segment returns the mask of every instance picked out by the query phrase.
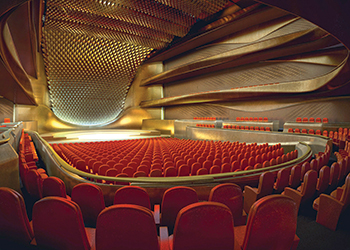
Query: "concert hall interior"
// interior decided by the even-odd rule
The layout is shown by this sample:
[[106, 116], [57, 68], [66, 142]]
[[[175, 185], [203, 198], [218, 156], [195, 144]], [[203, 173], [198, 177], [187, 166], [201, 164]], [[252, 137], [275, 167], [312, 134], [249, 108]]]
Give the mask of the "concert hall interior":
[[350, 111], [350, 31], [350, 2], [339, 0], [58, 0], [0, 0], [0, 249], [54, 249], [63, 250], [144, 249], [148, 250], [277, 249], [329, 249], [350, 250]]

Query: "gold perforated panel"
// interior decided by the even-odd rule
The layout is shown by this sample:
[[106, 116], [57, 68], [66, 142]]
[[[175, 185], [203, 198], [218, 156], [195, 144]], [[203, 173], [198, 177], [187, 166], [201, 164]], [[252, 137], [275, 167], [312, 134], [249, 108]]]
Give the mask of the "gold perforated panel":
[[137, 69], [152, 51], [166, 47], [176, 37], [181, 37], [185, 36], [198, 19], [204, 19], [225, 7], [229, 1], [225, 0], [165, 0], [142, 0], [47, 0], [42, 43], [46, 74], [48, 79], [50, 99], [53, 111], [58, 118], [70, 123], [90, 126], [108, 123], [116, 119], [123, 110], [126, 95]]

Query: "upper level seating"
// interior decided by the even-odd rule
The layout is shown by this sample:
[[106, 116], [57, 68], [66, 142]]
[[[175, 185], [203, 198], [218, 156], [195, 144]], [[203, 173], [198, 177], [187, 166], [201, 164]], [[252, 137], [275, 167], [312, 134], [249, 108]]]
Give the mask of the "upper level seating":
[[40, 168], [37, 167], [38, 157], [34, 144], [30, 136], [22, 130], [19, 145], [18, 156], [19, 154], [19, 167], [20, 177], [22, 181], [22, 182], [27, 188], [27, 173], [31, 170], [37, 170], [38, 173], [42, 175], [43, 178], [45, 178], [46, 172], [44, 169]]

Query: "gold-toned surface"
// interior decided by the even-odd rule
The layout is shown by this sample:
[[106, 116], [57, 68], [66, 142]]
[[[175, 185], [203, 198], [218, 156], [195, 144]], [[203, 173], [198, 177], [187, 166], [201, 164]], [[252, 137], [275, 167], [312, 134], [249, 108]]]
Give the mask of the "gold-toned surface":
[[[165, 68], [168, 70], [151, 78], [145, 79], [142, 83], [143, 85], [156, 84], [173, 82], [184, 79], [190, 74], [192, 77], [197, 75], [206, 74], [217, 71], [219, 65], [223, 65], [221, 69], [233, 67], [229, 62], [241, 60], [245, 63], [244, 59], [247, 55], [282, 46], [305, 37], [310, 41], [310, 35], [316, 36], [319, 40], [328, 35], [311, 23], [303, 19], [288, 17], [278, 18], [278, 22], [273, 20], [265, 24], [262, 31], [259, 25], [255, 25], [252, 30], [238, 33], [199, 48], [184, 55], [180, 58], [177, 58], [166, 63]], [[259, 61], [273, 58], [273, 56], [286, 56], [282, 54], [287, 52], [287, 48], [278, 55], [271, 53], [269, 58], [257, 56], [255, 61]], [[236, 67], [244, 64], [235, 64]], [[224, 64], [228, 65], [225, 68]]]
[[216, 90], [192, 94], [165, 98], [153, 101], [149, 101], [141, 102], [141, 107], [150, 107], [169, 106], [183, 104], [188, 104], [221, 101], [252, 96], [259, 96], [268, 94], [273, 93], [301, 93], [306, 92], [313, 91], [320, 88], [326, 84], [332, 79], [341, 71], [347, 61], [347, 57], [340, 65], [333, 70], [328, 73], [329, 74], [322, 75], [316, 78], [306, 80], [285, 82], [283, 83], [276, 82], [272, 82], [269, 84], [264, 84], [248, 86], [243, 88], [237, 88], [229, 90]]
[[50, 98], [53, 112], [60, 119], [72, 124], [90, 126], [106, 124], [116, 119], [124, 109], [126, 95], [138, 67], [154, 49], [161, 49], [168, 45], [175, 36], [182, 37], [187, 34], [191, 27], [199, 19], [204, 19], [224, 8], [230, 2], [226, 0], [173, 1], [114, 1], [74, 0], [70, 1], [58, 0], [47, 0], [46, 5], [46, 12], [43, 33], [43, 49], [46, 73], [48, 79]]
[[144, 119], [142, 123], [142, 129], [148, 130], [153, 129], [160, 131], [163, 134], [169, 134], [172, 136], [174, 136], [174, 120], [169, 120], [151, 119]]
[[7, 70], [6, 74], [6, 78], [9, 77], [9, 80], [5, 79], [6, 83], [1, 89], [0, 94], [4, 96], [8, 99], [15, 103], [29, 104], [36, 105], [35, 99], [34, 98], [31, 84], [27, 75], [21, 64], [20, 64], [17, 56], [14, 56], [17, 52], [13, 42], [12, 37], [7, 24], [7, 20], [12, 12], [10, 11], [3, 16], [2, 17], [0, 23], [0, 52], [1, 60], [5, 69]]
[[13, 189], [21, 193], [19, 176], [18, 163], [18, 156], [14, 149], [11, 147], [10, 143], [6, 142], [6, 143], [0, 145], [0, 156], [1, 154], [0, 161], [0, 186], [3, 187], [8, 187]]

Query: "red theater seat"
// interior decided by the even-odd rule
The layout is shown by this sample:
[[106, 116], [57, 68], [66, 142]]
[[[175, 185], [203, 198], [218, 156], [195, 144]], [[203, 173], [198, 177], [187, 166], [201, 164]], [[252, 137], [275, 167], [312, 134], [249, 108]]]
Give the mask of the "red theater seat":
[[255, 202], [259, 199], [267, 195], [272, 194], [273, 190], [274, 182], [274, 177], [273, 173], [266, 171], [268, 172], [265, 172], [260, 175], [258, 188], [253, 188], [249, 186], [245, 186], [244, 189], [244, 209], [246, 213], [248, 213], [250, 209], [254, 202]]
[[313, 170], [309, 170], [304, 176], [304, 180], [302, 184], [297, 190], [287, 187], [285, 189], [283, 193], [281, 194], [283, 194], [290, 197], [296, 202], [298, 210], [299, 210], [299, 206], [304, 202], [309, 201], [314, 195], [316, 191], [317, 177], [317, 172]]
[[27, 216], [25, 204], [22, 196], [16, 191], [6, 187], [0, 187], [0, 238], [1, 242], [9, 240], [29, 245], [34, 236], [32, 228], [30, 224]]
[[227, 206], [216, 202], [201, 202], [192, 204], [180, 210], [176, 222], [173, 236], [169, 236], [169, 241], [170, 249], [175, 250], [193, 249], [210, 250], [216, 249], [225, 250], [230, 250], [235, 249], [234, 234], [234, 227], [231, 213]]
[[296, 188], [300, 185], [301, 179], [301, 167], [300, 165], [296, 165], [291, 168], [289, 183], [289, 186], [292, 188]]
[[326, 165], [322, 167], [319, 172], [319, 176], [316, 187], [317, 193], [319, 195], [327, 190], [329, 185], [330, 172], [330, 168]]
[[142, 206], [151, 209], [150, 200], [148, 193], [143, 188], [135, 186], [126, 186], [121, 188], [120, 188], [115, 192], [114, 201], [113, 205], [120, 204], [132, 204]]
[[274, 185], [274, 192], [277, 193], [282, 193], [284, 190], [284, 188], [289, 186], [290, 169], [288, 168], [283, 168], [278, 171], [276, 181]]
[[217, 174], [221, 172], [220, 167], [216, 165], [214, 166], [212, 166], [209, 171], [209, 174]]
[[175, 224], [176, 218], [180, 210], [188, 205], [198, 202], [198, 197], [196, 192], [193, 188], [182, 186], [178, 186], [176, 187], [170, 188], [165, 191], [163, 195], [161, 205], [159, 210], [159, 205], [155, 205], [155, 217], [160, 217], [160, 225], [168, 227], [170, 232], [172, 232]]
[[178, 170], [178, 176], [189, 176], [190, 172], [190, 169], [188, 165], [184, 164], [180, 166]]
[[42, 191], [43, 189], [42, 195], [43, 197], [54, 196], [70, 199], [72, 198], [66, 195], [66, 188], [64, 183], [61, 179], [51, 176], [53, 177], [49, 177], [43, 180], [43, 186]]
[[46, 197], [35, 203], [33, 210], [33, 226], [36, 244], [41, 248], [73, 250], [89, 250], [95, 242], [95, 229], [89, 228], [85, 228], [81, 211], [79, 207], [75, 202], [59, 197]]
[[176, 168], [172, 167], [167, 167], [169, 168], [166, 168], [164, 173], [164, 177], [175, 177], [177, 176], [177, 172]]
[[311, 170], [311, 165], [310, 163], [306, 161], [306, 162], [303, 163], [301, 167], [301, 172], [300, 179], [302, 180], [304, 179], [304, 175], [310, 170]]
[[227, 206], [231, 211], [233, 217], [234, 223], [235, 226], [244, 225], [246, 222], [247, 216], [243, 209], [243, 195], [242, 190], [238, 185], [231, 183], [223, 183], [225, 184], [220, 184], [212, 188], [209, 197], [208, 201], [218, 202], [223, 204]]
[[205, 168], [200, 168], [199, 170], [198, 168], [196, 175], [204, 175], [208, 174], [208, 170]]
[[336, 162], [335, 162], [331, 165], [330, 170], [330, 177], [329, 186], [329, 190], [333, 190], [338, 184], [338, 180], [339, 176], [340, 168], [339, 164]]
[[133, 175], [134, 178], [141, 177], [147, 177], [146, 173], [143, 171], [136, 171]]
[[160, 250], [160, 246], [157, 235], [157, 231], [152, 212], [148, 209], [142, 206], [127, 204], [121, 204], [119, 205], [113, 205], [103, 210], [100, 214], [97, 220], [96, 231], [96, 249], [101, 250], [121, 249], [125, 250], [136, 249]]
[[96, 225], [97, 218], [100, 212], [105, 208], [105, 204], [103, 194], [101, 189], [99, 186], [89, 183], [82, 183], [73, 187], [71, 195], [71, 199], [78, 204], [82, 212], [83, 218], [85, 225], [92, 227], [95, 227]]
[[152, 171], [151, 169], [150, 176], [151, 177], [162, 177], [163, 175], [162, 176], [162, 171], [158, 169], [153, 169]]
[[37, 170], [31, 169], [33, 170], [28, 171], [27, 175], [25, 179], [27, 184], [28, 192], [34, 199], [41, 199], [42, 197], [42, 190], [43, 180], [48, 177], [46, 174], [40, 174]]
[[350, 174], [348, 174], [346, 178], [345, 183], [343, 187], [338, 188], [329, 195], [325, 194], [321, 194], [320, 197], [315, 200], [313, 204], [313, 208], [318, 211], [316, 219], [316, 222], [334, 231], [335, 231], [341, 214], [346, 210], [350, 203]]
[[246, 226], [234, 227], [235, 238], [242, 250], [248, 250], [276, 249], [285, 250], [296, 249], [299, 242], [298, 236], [296, 236], [297, 216], [298, 211], [295, 202], [289, 197], [281, 195], [271, 195], [264, 197], [254, 203], [249, 212]]

